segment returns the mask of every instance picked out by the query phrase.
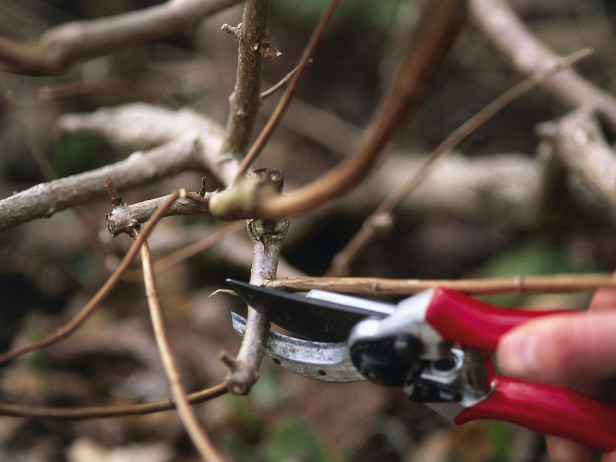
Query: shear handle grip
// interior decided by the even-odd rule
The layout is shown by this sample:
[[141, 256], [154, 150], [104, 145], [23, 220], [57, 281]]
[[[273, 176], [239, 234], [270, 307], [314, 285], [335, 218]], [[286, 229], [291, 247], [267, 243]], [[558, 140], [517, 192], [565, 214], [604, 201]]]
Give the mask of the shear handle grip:
[[501, 336], [514, 327], [536, 318], [556, 314], [571, 314], [571, 311], [563, 310], [535, 310], [504, 308], [491, 305], [472, 298], [456, 290], [439, 287], [434, 290], [425, 314], [425, 320], [446, 340], [459, 343], [464, 346], [490, 352], [494, 352]]
[[494, 376], [494, 388], [490, 395], [478, 403], [465, 409], [454, 418], [455, 424], [461, 424], [471, 420], [482, 419], [498, 419], [521, 425], [537, 432], [558, 436], [577, 441], [585, 445], [607, 452], [616, 450], [616, 408], [579, 393], [560, 387], [526, 382], [513, 378]]

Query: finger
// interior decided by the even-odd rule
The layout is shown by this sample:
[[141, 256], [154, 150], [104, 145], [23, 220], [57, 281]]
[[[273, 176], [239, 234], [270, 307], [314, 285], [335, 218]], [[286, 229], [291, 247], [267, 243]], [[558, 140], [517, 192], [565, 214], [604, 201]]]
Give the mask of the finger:
[[582, 377], [584, 382], [591, 383], [616, 376], [616, 362], [613, 355], [616, 350], [616, 311], [606, 311], [565, 314], [546, 317], [526, 323], [511, 331], [501, 338], [497, 350], [497, 361], [505, 373], [534, 381], [557, 384], [580, 384]]
[[[603, 288], [596, 291], [589, 305], [589, 311], [616, 310], [616, 289]], [[616, 274], [615, 272], [613, 278], [616, 278]]]
[[550, 460], [553, 462], [590, 462], [594, 459], [595, 451], [592, 449], [572, 441], [558, 437], [548, 435], [546, 438], [546, 443]]
[[611, 452], [613, 453], [605, 454], [603, 455], [601, 459], [601, 462], [616, 462], [616, 452]]
[[596, 292], [591, 301], [589, 307], [589, 311], [597, 311], [616, 310], [616, 289], [601, 289]]

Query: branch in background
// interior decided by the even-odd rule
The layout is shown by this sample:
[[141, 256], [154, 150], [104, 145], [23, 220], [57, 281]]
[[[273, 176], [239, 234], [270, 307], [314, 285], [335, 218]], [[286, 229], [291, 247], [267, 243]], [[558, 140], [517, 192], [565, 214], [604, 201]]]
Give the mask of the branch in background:
[[537, 129], [547, 147], [548, 145], [551, 153], [555, 155], [570, 172], [575, 174], [613, 205], [616, 205], [616, 154], [606, 141], [602, 133], [598, 122], [586, 109], [582, 108], [572, 112], [557, 120], [540, 124]]
[[[60, 117], [57, 122], [56, 129], [59, 133], [77, 133], [84, 132], [103, 137], [114, 149], [123, 152], [130, 152], [137, 150], [151, 149], [183, 137], [188, 137], [190, 133], [194, 133], [193, 137], [197, 145], [193, 165], [211, 172], [225, 185], [231, 184], [239, 163], [236, 158], [220, 158], [220, 148], [224, 132], [218, 123], [202, 115], [188, 109], [184, 109], [175, 111], [152, 105], [137, 103], [114, 108], [103, 108], [89, 114], [71, 114]], [[166, 161], [174, 163], [173, 155]]]
[[330, 276], [345, 276], [349, 274], [351, 264], [377, 235], [388, 234], [393, 222], [393, 212], [410, 193], [414, 190], [426, 179], [436, 162], [448, 154], [460, 143], [511, 102], [534, 87], [546, 78], [590, 54], [590, 49], [583, 49], [566, 57], [555, 66], [532, 75], [526, 79], [514, 86], [487, 105], [450, 134], [434, 149], [417, 170], [412, 173], [407, 180], [394, 189], [372, 214], [366, 219], [360, 229], [340, 252], [335, 255], [332, 261], [332, 265], [326, 274]]
[[72, 22], [55, 27], [44, 34], [37, 43], [25, 43], [0, 36], [0, 69], [9, 72], [42, 75], [60, 73], [79, 60], [102, 55], [113, 51], [149, 42], [183, 32], [193, 27], [202, 19], [240, 2], [242, 0], [170, 0], [164, 4], [120, 15], [89, 21]]
[[[169, 142], [181, 137], [188, 132], [204, 132], [215, 139], [215, 147], [219, 149], [222, 138], [223, 131], [219, 123], [203, 115], [189, 109], [174, 110], [155, 105], [140, 103], [133, 103], [120, 106], [102, 108], [90, 113], [77, 113], [62, 115], [56, 120], [55, 130], [57, 134], [64, 134], [85, 133], [102, 137], [116, 150], [122, 152], [150, 149]], [[168, 123], [171, 119], [175, 123]]]
[[294, 71], [290, 81], [283, 94], [279, 102], [264, 127], [261, 131], [240, 165], [234, 181], [235, 184], [248, 170], [250, 166], [262, 151], [289, 105], [318, 45], [340, 1], [341, 0], [330, 0], [326, 8], [320, 17], [318, 22], [300, 58], [299, 63]]
[[[542, 43], [538, 41], [520, 20], [505, 0], [471, 0], [469, 4], [470, 16], [475, 25], [501, 54], [512, 64], [515, 69], [524, 74], [530, 75], [555, 64], [561, 59]], [[546, 91], [570, 108], [585, 107], [600, 115], [616, 131], [616, 98], [609, 93], [601, 90], [572, 70], [568, 69], [544, 81], [541, 85]]]
[[[177, 365], [170, 347], [164, 326], [163, 315], [156, 286], [152, 260], [147, 241], [143, 240], [140, 251], [142, 263], [144, 285], [152, 324], [159, 353], [180, 418], [192, 441], [204, 461], [223, 462], [223, 458], [213, 446], [199, 422], [188, 400], [184, 387], [182, 383]], [[139, 233], [135, 231], [135, 235], [139, 238]]]
[[244, 7], [242, 22], [236, 29], [224, 24], [223, 30], [232, 31], [238, 42], [238, 61], [235, 88], [229, 98], [230, 110], [221, 151], [221, 157], [231, 156], [238, 158], [244, 157], [259, 109], [261, 101], [260, 96], [262, 81], [263, 57], [261, 50], [269, 47], [267, 26], [270, 6], [270, 0], [247, 0]]
[[[541, 163], [522, 154], [495, 154], [478, 159], [455, 155], [444, 158], [435, 167], [431, 174], [414, 193], [412, 198], [405, 199], [401, 206], [402, 213], [433, 212], [490, 221], [498, 220], [510, 226], [524, 229], [534, 223], [533, 212], [540, 188]], [[160, 155], [168, 170], [179, 171], [189, 165], [208, 169], [225, 184], [231, 184], [239, 163], [235, 160], [221, 162], [218, 156], [222, 135], [221, 127], [206, 117], [189, 110], [175, 111], [143, 104], [131, 104], [112, 108], [101, 109], [91, 114], [74, 114], [63, 116], [58, 120], [58, 130], [65, 133], [84, 132], [99, 136], [119, 150], [145, 149], [180, 138], [167, 147], [156, 148], [153, 152], [160, 152], [173, 146], [182, 147], [169, 156]], [[135, 177], [143, 174], [149, 153], [141, 153], [136, 156], [114, 164], [94, 175], [95, 171], [77, 175], [41, 186], [31, 187], [28, 200], [22, 199], [26, 191], [0, 201], [0, 229], [9, 229], [11, 222], [22, 223], [40, 215], [29, 211], [22, 216], [16, 211], [23, 207], [38, 209], [37, 202], [45, 198], [33, 194], [39, 188], [51, 189], [54, 194], [65, 194], [63, 187], [71, 186], [97, 189], [96, 198], [104, 194], [102, 180], [107, 176], [122, 179], [132, 184], [138, 184]], [[374, 209], [383, 201], [392, 184], [400, 184], [406, 181], [407, 172], [418, 170], [426, 154], [406, 152], [394, 155], [350, 196], [339, 201], [341, 210], [347, 213], [360, 207]], [[154, 203], [147, 201], [142, 204], [129, 205], [130, 216], [146, 221]], [[192, 142], [189, 131], [202, 134], [194, 145], [194, 158], [190, 158]], [[186, 207], [199, 214], [202, 210], [199, 205], [181, 201]], [[85, 196], [80, 189], [72, 194], [76, 203], [81, 203]], [[116, 222], [116, 227], [119, 231], [123, 225]], [[592, 209], [593, 203], [584, 205]], [[139, 208], [146, 213], [136, 213]], [[168, 123], [171, 117], [173, 124]]]
[[154, 101], [160, 98], [159, 94], [150, 90], [146, 87], [128, 80], [112, 79], [98, 79], [96, 80], [77, 81], [66, 83], [56, 84], [40, 87], [37, 93], [38, 98], [42, 101], [56, 101], [68, 98], [74, 98], [85, 95], [109, 95], [125, 101], [141, 101], [143, 102]]
[[410, 295], [439, 286], [455, 289], [471, 294], [480, 295], [510, 293], [543, 292], [564, 292], [593, 291], [599, 288], [616, 288], [616, 283], [613, 279], [611, 274], [568, 274], [564, 275], [538, 276], [519, 276], [478, 279], [445, 280], [397, 279], [390, 279], [363, 277], [334, 278], [303, 277], [280, 279], [265, 282], [265, 287], [292, 292], [303, 291], [318, 289], [344, 293], [379, 295]]
[[[47, 154], [41, 145], [28, 127], [30, 126], [23, 117], [18, 109], [17, 103], [12, 93], [0, 82], [0, 100], [5, 102], [12, 112], [15, 121], [20, 130], [22, 131], [25, 143], [28, 147], [42, 174], [43, 178], [49, 182], [58, 178], [56, 170], [48, 158]], [[100, 263], [104, 263], [105, 259], [105, 255], [95, 229], [88, 221], [84, 214], [77, 209], [71, 210], [76, 222], [81, 229], [88, 240], [94, 255]], [[0, 232], [2, 231], [0, 224]], [[0, 211], [2, 207], [0, 204]]]
[[342, 194], [358, 183], [373, 167], [391, 137], [415, 110], [427, 85], [437, 70], [461, 27], [464, 0], [448, 0], [437, 2], [427, 2], [421, 27], [413, 38], [411, 45], [376, 113], [374, 119], [357, 149], [347, 160], [318, 179], [285, 197], [273, 197], [261, 204], [257, 211], [260, 216], [271, 217], [302, 213], [314, 208]]

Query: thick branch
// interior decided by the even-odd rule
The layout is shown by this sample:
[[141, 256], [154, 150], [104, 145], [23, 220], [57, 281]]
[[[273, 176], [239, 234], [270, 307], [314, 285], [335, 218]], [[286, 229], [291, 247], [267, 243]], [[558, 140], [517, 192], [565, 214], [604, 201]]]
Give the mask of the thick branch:
[[107, 177], [112, 178], [119, 189], [125, 190], [172, 175], [195, 165], [197, 146], [194, 136], [186, 136], [148, 152], [137, 152], [124, 160], [92, 171], [37, 185], [0, 201], [0, 232], [36, 218], [49, 217], [59, 211], [106, 196], [104, 181]]
[[276, 107], [270, 116], [266, 124], [261, 131], [240, 165], [235, 182], [237, 183], [248, 170], [250, 166], [260, 154], [274, 131], [289, 105], [302, 78], [309, 64], [318, 44], [332, 17], [340, 1], [341, 0], [330, 0], [326, 8], [323, 12], [307, 44], [302, 53], [299, 64], [294, 71], [290, 82]]
[[46, 32], [36, 44], [23, 43], [0, 36], [0, 67], [11, 72], [34, 74], [51, 74], [60, 73], [73, 63], [86, 58], [97, 56], [116, 50], [145, 43], [187, 30], [193, 27], [203, 18], [242, 1], [240, 0], [171, 0], [164, 4], [116, 16], [89, 21], [74, 22], [61, 25]]
[[598, 123], [592, 115], [583, 109], [572, 112], [555, 121], [547, 122], [539, 125], [538, 131], [553, 153], [557, 156], [570, 172], [577, 174], [590, 187], [607, 199], [612, 205], [616, 205], [616, 154], [606, 141]]
[[261, 102], [260, 96], [262, 80], [263, 56], [261, 52], [261, 47], [268, 47], [267, 26], [270, 4], [270, 0], [247, 0], [244, 9], [242, 21], [235, 34], [239, 44], [238, 49], [238, 64], [235, 88], [229, 99], [230, 103], [230, 110], [221, 151], [222, 155], [229, 155], [239, 158], [244, 157]]
[[[246, 394], [259, 377], [258, 373], [270, 327], [270, 319], [248, 306], [247, 322], [243, 340], [237, 358], [231, 365], [231, 370], [226, 380], [231, 393], [238, 395]], [[253, 243], [253, 260], [250, 283], [254, 285], [261, 285], [266, 281], [275, 279], [283, 241], [289, 229], [289, 220], [269, 220], [255, 219], [248, 222], [248, 231]]]
[[[526, 75], [530, 75], [554, 65], [561, 59], [542, 43], [538, 41], [520, 20], [505, 0], [471, 0], [469, 3], [470, 15], [474, 23], [498, 51], [504, 55], [518, 71]], [[571, 69], [567, 69], [544, 81], [541, 85], [546, 91], [570, 108], [585, 107], [600, 114], [610, 125], [614, 129], [616, 129], [616, 98], [612, 95], [599, 89]]]
[[[198, 141], [198, 149], [194, 159], [198, 166], [211, 172], [225, 185], [231, 184], [237, 170], [238, 162], [233, 158], [221, 158], [219, 154], [223, 135], [223, 131], [219, 124], [204, 116], [188, 109], [175, 111], [152, 105], [137, 103], [114, 108], [103, 108], [89, 114], [72, 114], [59, 117], [56, 130], [61, 133], [85, 132], [101, 136], [117, 150], [128, 152], [141, 149], [149, 149], [195, 132], [194, 139]], [[167, 162], [174, 162], [173, 155]]]

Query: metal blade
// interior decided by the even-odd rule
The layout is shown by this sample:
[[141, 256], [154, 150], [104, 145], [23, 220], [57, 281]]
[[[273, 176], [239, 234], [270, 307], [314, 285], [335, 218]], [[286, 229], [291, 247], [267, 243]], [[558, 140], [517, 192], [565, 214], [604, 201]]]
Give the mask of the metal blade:
[[[352, 382], [366, 380], [353, 365], [348, 355], [346, 342], [336, 343], [316, 342], [289, 337], [276, 332], [270, 332], [265, 349], [265, 355], [278, 365], [296, 374], [321, 381], [336, 382]], [[232, 313], [233, 329], [242, 336], [245, 330], [246, 320], [236, 313]]]
[[395, 306], [343, 295], [320, 291], [313, 293], [317, 298], [300, 296], [228, 279], [227, 283], [242, 300], [259, 312], [265, 315], [275, 324], [306, 339], [321, 342], [341, 342], [346, 341], [352, 328], [360, 321], [368, 317], [376, 317], [381, 318], [389, 315], [394, 311]]

